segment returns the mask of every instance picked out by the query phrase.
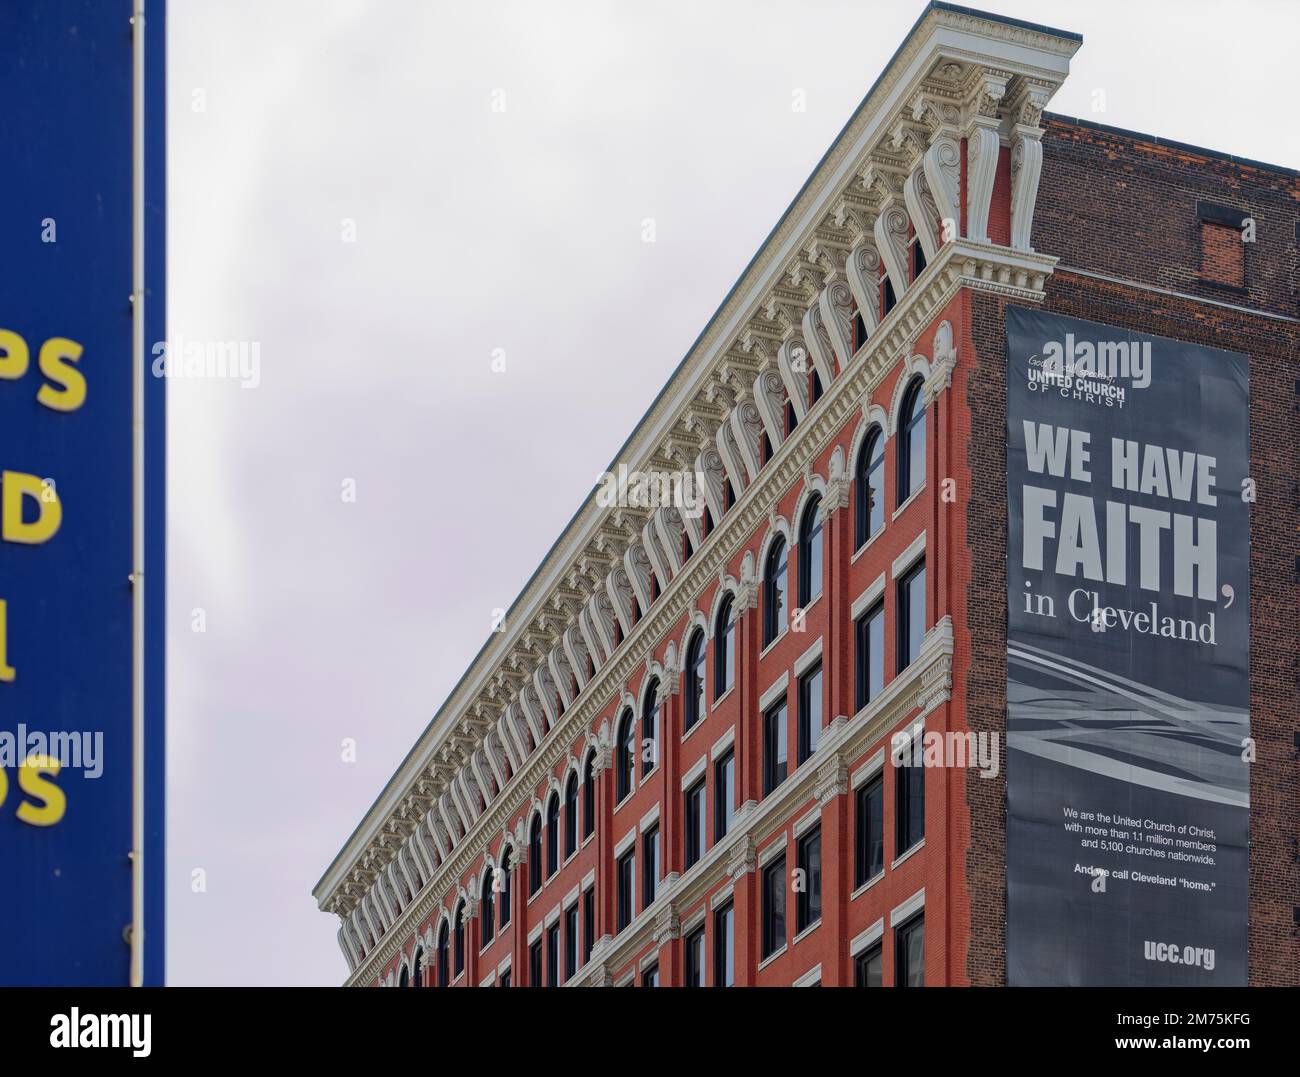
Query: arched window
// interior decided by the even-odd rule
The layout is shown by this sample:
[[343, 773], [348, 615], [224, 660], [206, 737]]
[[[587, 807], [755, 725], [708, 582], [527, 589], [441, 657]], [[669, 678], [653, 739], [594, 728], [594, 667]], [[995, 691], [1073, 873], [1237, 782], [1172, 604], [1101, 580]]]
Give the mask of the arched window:
[[564, 850], [566, 858], [574, 853], [577, 847], [578, 819], [578, 778], [576, 773], [571, 772], [568, 777], [565, 790], [564, 817]]
[[633, 742], [635, 732], [634, 714], [630, 708], [624, 710], [619, 720], [616, 744], [616, 802], [620, 802], [632, 791], [634, 756]]
[[417, 948], [413, 960], [413, 969], [411, 985], [415, 987], [420, 987], [424, 986], [422, 981], [424, 957], [422, 948]]
[[819, 497], [813, 497], [804, 511], [800, 527], [798, 568], [799, 588], [799, 605], [806, 608], [822, 591], [823, 531]]
[[787, 621], [788, 587], [787, 573], [788, 563], [787, 548], [783, 537], [778, 536], [774, 540], [765, 562], [763, 590], [763, 642], [765, 646], [771, 643], [785, 630]]
[[884, 523], [884, 486], [883, 482], [884, 436], [877, 426], [869, 432], [858, 457], [855, 480], [855, 548], [860, 548]]
[[897, 447], [898, 479], [897, 503], [902, 504], [909, 496], [924, 484], [926, 464], [926, 422], [923, 381], [918, 375], [909, 386], [904, 397], [899, 423], [899, 434]]
[[705, 640], [703, 632], [697, 630], [693, 635], [687, 647], [685, 669], [685, 686], [684, 699], [685, 705], [684, 732], [692, 727], [705, 716]]
[[588, 754], [584, 770], [583, 787], [583, 809], [584, 819], [583, 834], [584, 838], [591, 836], [594, 832], [595, 826], [595, 755], [594, 751]]
[[465, 966], [465, 907], [463, 903], [457, 908], [454, 919], [453, 949], [454, 971], [458, 977], [463, 971]]
[[559, 861], [559, 824], [560, 804], [558, 795], [553, 793], [548, 802], [546, 816], [546, 844], [547, 874], [548, 878], [555, 874], [558, 869]]
[[481, 935], [480, 945], [485, 946], [492, 942], [495, 935], [495, 893], [493, 887], [493, 881], [495, 869], [488, 867], [485, 871], [481, 888], [480, 901]]
[[[647, 687], [643, 705], [641, 742], [642, 758], [641, 773], [644, 777], [658, 764], [660, 743], [659, 736], [659, 680], [654, 678]], [[651, 741], [650, 751], [645, 750], [645, 741]]]
[[511, 860], [513, 856], [513, 850], [507, 851], [503, 849], [500, 855], [501, 861], [497, 869], [500, 874], [500, 899], [499, 922], [502, 928], [510, 923], [512, 912], [512, 869]]
[[407, 968], [404, 964], [401, 969], [398, 984], [399, 987], [406, 987], [410, 986], [409, 974]]
[[535, 813], [532, 818], [530, 826], [529, 847], [529, 892], [530, 896], [534, 894], [540, 889], [542, 880], [542, 823], [540, 814]]
[[719, 699], [731, 686], [734, 669], [734, 659], [735, 625], [733, 615], [733, 598], [728, 594], [720, 607], [715, 625], [714, 646], [714, 700]]
[[449, 960], [449, 931], [447, 922], [444, 918], [440, 926], [437, 944], [437, 975], [439, 987], [447, 987], [450, 983]]

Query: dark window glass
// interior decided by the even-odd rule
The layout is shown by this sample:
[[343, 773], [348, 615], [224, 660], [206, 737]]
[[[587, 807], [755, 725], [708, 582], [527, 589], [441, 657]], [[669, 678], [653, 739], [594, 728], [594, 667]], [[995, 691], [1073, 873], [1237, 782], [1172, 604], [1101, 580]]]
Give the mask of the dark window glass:
[[735, 496], [733, 487], [729, 479], [724, 480], [723, 505], [724, 512], [728, 510], [735, 502]]
[[785, 701], [781, 700], [766, 711], [763, 717], [763, 792], [765, 796], [772, 792], [787, 777], [787, 707]]
[[883, 820], [883, 778], [878, 776], [859, 788], [855, 795], [855, 888], [863, 885], [884, 871]]
[[785, 407], [786, 436], [793, 432], [797, 425], [797, 417], [792, 403], [787, 400]]
[[801, 607], [807, 607], [822, 591], [823, 535], [822, 517], [820, 511], [820, 498], [814, 498], [804, 511], [800, 530], [798, 567], [799, 587], [799, 602]]
[[719, 611], [715, 627], [714, 652], [714, 698], [718, 700], [731, 686], [731, 679], [734, 672], [734, 646], [735, 624], [732, 614], [733, 602], [729, 595], [724, 601]]
[[450, 985], [449, 962], [449, 932], [447, 923], [444, 919], [440, 928], [437, 945], [437, 978], [439, 987], [446, 987]]
[[859, 710], [878, 694], [883, 686], [883, 667], [884, 613], [883, 602], [879, 602], [855, 622], [855, 710]]
[[855, 352], [862, 347], [867, 338], [867, 333], [864, 320], [860, 312], [855, 309], [853, 320], [853, 347]]
[[895, 956], [895, 985], [901, 987], [924, 987], [924, 918], [919, 916], [895, 930], [896, 951]]
[[761, 934], [762, 957], [766, 958], [784, 946], [786, 937], [785, 927], [786, 867], [785, 856], [781, 857], [763, 869], [762, 880]]
[[705, 782], [701, 780], [691, 787], [684, 795], [685, 806], [684, 841], [685, 868], [689, 869], [701, 858], [705, 850]]
[[634, 760], [635, 756], [634, 744], [635, 730], [634, 716], [631, 709], [625, 709], [619, 720], [615, 765], [616, 771], [616, 802], [621, 802], [632, 790]]
[[855, 959], [855, 987], [882, 987], [882, 947], [878, 944], [857, 955]]
[[546, 954], [547, 986], [560, 986], [559, 971], [559, 961], [560, 925], [557, 923], [546, 930]]
[[[500, 911], [499, 922], [503, 928], [510, 923], [512, 912], [511, 904], [512, 900], [512, 870], [504, 852], [503, 861], [499, 869], [499, 881], [498, 885], [500, 889]], [[513, 857], [513, 850], [509, 855]]]
[[659, 969], [657, 963], [646, 968], [642, 973], [641, 987], [653, 988], [659, 986]]
[[595, 774], [594, 770], [595, 762], [595, 755], [593, 751], [588, 755], [584, 772], [583, 785], [583, 834], [584, 838], [591, 836], [594, 832], [595, 824]]
[[616, 867], [617, 884], [616, 893], [617, 930], [621, 932], [631, 924], [633, 917], [634, 876], [635, 872], [635, 849], [631, 849], [618, 859]]
[[463, 905], [456, 910], [454, 918], [453, 947], [454, 969], [456, 976], [463, 972], [465, 960], [465, 911]]
[[926, 452], [926, 416], [922, 378], [918, 377], [910, 385], [904, 398], [901, 413], [897, 448], [898, 456], [898, 501], [900, 505], [916, 490], [922, 486], [925, 480]]
[[918, 758], [913, 758], [920, 755], [919, 750], [915, 754], [910, 748], [905, 750], [900, 765], [896, 767], [896, 803], [895, 807], [896, 823], [896, 858], [924, 838], [924, 785], [925, 769]]
[[763, 606], [764, 645], [770, 644], [785, 630], [787, 621], [788, 588], [787, 575], [787, 549], [784, 540], [778, 536], [774, 541], [766, 559], [764, 577]]
[[927, 265], [923, 246], [918, 235], [912, 242], [912, 279], [914, 280], [921, 275]]
[[419, 987], [424, 986], [423, 979], [423, 966], [424, 956], [422, 950], [417, 950], [415, 954], [413, 963], [412, 986]]
[[595, 912], [594, 889], [588, 889], [583, 894], [583, 965], [589, 962], [594, 944], [595, 920]]
[[578, 938], [578, 927], [579, 911], [576, 903], [565, 911], [564, 968], [566, 981], [575, 975], [577, 968]]
[[855, 548], [859, 548], [884, 525], [884, 437], [879, 428], [875, 428], [868, 434], [858, 458], [855, 495]]
[[578, 821], [578, 797], [579, 781], [576, 773], [571, 773], [566, 781], [564, 815], [564, 850], [566, 858], [574, 853], [577, 847]]
[[730, 903], [714, 912], [714, 986], [729, 987], [734, 985], [734, 907]]
[[529, 987], [543, 987], [543, 967], [542, 940], [538, 939], [529, 949]]
[[643, 853], [643, 909], [648, 907], [655, 901], [659, 874], [659, 830], [657, 825], [644, 832], [642, 837]]
[[693, 727], [705, 715], [705, 643], [703, 631], [697, 631], [693, 636], [687, 650], [685, 697], [684, 731]]
[[797, 863], [802, 875], [802, 887], [796, 894], [796, 933], [801, 932], [819, 921], [821, 917], [821, 846], [820, 827], [816, 827], [799, 839], [797, 847]]
[[772, 446], [768, 434], [764, 432], [761, 443], [761, 452], [760, 461], [764, 464], [771, 459], [772, 453]]
[[481, 943], [484, 947], [493, 940], [495, 933], [495, 893], [493, 885], [496, 869], [492, 868], [485, 873], [481, 889], [480, 900]]
[[404, 965], [401, 968], [398, 982], [398, 986], [403, 988], [411, 986], [410, 976], [408, 968]]
[[714, 784], [715, 802], [714, 806], [715, 840], [719, 840], [728, 833], [734, 812], [734, 800], [735, 758], [734, 749], [730, 749], [714, 763]]
[[926, 628], [925, 617], [925, 565], [923, 560], [908, 571], [898, 585], [898, 671], [900, 672], [913, 662], [919, 655]]
[[823, 692], [821, 663], [818, 663], [813, 669], [803, 675], [799, 680], [798, 715], [797, 759], [800, 765], [811, 756], [818, 746], [822, 725], [822, 698]]
[[702, 927], [687, 935], [684, 942], [685, 950], [685, 987], [700, 987], [704, 985], [704, 929]]
[[559, 822], [560, 806], [559, 797], [553, 793], [548, 802], [546, 824], [546, 849], [547, 877], [554, 875], [558, 869], [559, 859]]
[[822, 383], [818, 372], [814, 368], [811, 373], [810, 407], [820, 399], [824, 391]]
[[511, 971], [508, 969], [502, 973], [498, 981], [498, 987], [504, 988], [508, 988], [512, 986], [511, 977]]
[[[643, 707], [642, 730], [641, 734], [642, 742], [641, 747], [642, 756], [641, 775], [647, 775], [657, 764], [660, 744], [659, 739], [659, 683], [657, 679], [652, 679], [646, 691]], [[646, 741], [651, 742], [647, 747]]]
[[529, 892], [530, 896], [534, 894], [540, 889], [542, 880], [542, 823], [540, 814], [534, 814], [530, 826], [529, 855]]
[[893, 309], [897, 302], [892, 283], [887, 277], [884, 282], [883, 314], [887, 314]]

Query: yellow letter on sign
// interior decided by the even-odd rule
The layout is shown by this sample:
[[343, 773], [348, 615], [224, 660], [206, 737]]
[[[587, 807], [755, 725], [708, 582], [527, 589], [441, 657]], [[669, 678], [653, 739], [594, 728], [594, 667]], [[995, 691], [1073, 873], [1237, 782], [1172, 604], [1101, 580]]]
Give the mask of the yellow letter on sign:
[[[0, 537], [5, 541], [28, 544], [40, 544], [49, 540], [58, 530], [62, 517], [61, 504], [52, 484], [47, 486], [40, 477], [23, 473], [4, 471], [0, 475], [3, 488], [0, 492]], [[29, 523], [23, 521], [23, 495], [31, 497], [40, 509], [36, 521]]]
[[42, 776], [56, 777], [61, 768], [60, 762], [54, 758], [32, 754], [20, 765], [18, 773], [20, 787], [24, 792], [41, 803], [38, 807], [30, 801], [24, 801], [18, 808], [16, 814], [19, 820], [34, 826], [48, 826], [56, 824], [63, 818], [66, 811], [66, 796], [58, 786]]
[[27, 371], [29, 363], [29, 352], [27, 344], [21, 336], [10, 330], [0, 329], [0, 357], [0, 379], [15, 380], [24, 376]]
[[81, 357], [84, 348], [78, 343], [62, 337], [48, 339], [41, 347], [38, 361], [41, 372], [53, 385], [42, 385], [37, 393], [37, 400], [50, 409], [62, 412], [70, 412], [80, 407], [86, 399], [86, 380], [74, 365]]
[[[7, 683], [15, 681], [16, 673], [14, 668], [8, 665], [7, 660], [7, 605], [4, 600], [0, 600], [0, 683]], [[0, 796], [0, 803], [4, 798]]]

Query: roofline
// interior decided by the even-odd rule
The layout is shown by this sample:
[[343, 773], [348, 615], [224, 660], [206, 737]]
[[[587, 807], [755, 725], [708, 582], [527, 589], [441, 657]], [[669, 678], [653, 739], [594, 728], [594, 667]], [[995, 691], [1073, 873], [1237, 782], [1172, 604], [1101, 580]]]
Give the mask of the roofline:
[[[930, 0], [809, 174], [775, 224], [759, 245], [715, 310], [633, 428], [605, 470], [613, 470], [653, 412], [684, 370], [697, 349], [740, 288], [764, 251], [791, 215], [836, 148], [866, 108], [875, 93], [929, 16], [936, 12], [947, 12], [1038, 32], [1081, 43], [1084, 38], [1079, 34], [938, 0]], [[419, 749], [424, 738], [438, 723], [449, 701], [454, 698], [494, 641], [490, 635], [448, 693], [433, 717], [420, 733], [325, 870], [311, 892], [319, 900], [321, 887], [343, 858], [349, 846], [367, 824], [371, 814], [389, 793], [393, 783]], [[570, 518], [507, 609], [503, 623], [509, 623], [516, 607], [558, 548], [562, 545], [598, 487], [594, 483], [592, 489]]]
[[1211, 158], [1228, 161], [1239, 165], [1291, 176], [1300, 177], [1300, 169], [1273, 164], [1175, 140], [1081, 118], [1045, 111], [1042, 119], [1084, 127], [1190, 152]]

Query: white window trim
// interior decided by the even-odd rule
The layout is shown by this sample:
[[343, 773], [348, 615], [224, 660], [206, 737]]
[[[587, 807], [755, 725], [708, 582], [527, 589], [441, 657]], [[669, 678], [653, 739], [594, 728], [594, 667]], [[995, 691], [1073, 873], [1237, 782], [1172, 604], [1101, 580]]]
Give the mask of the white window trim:
[[564, 897], [561, 903], [566, 909], [571, 906], [577, 903], [580, 893], [580, 887], [575, 885]]
[[508, 954], [500, 963], [497, 968], [497, 973], [499, 977], [501, 977], [511, 970], [512, 960], [512, 956]]
[[856, 790], [869, 781], [882, 771], [884, 766], [885, 751], [882, 746], [871, 757], [852, 773], [851, 780], [851, 787]]
[[634, 847], [638, 833], [637, 829], [634, 825], [626, 833], [616, 844], [614, 848], [614, 856], [615, 860], [621, 858], [629, 849]]
[[761, 694], [759, 701], [759, 711], [764, 712], [780, 698], [788, 695], [789, 681], [789, 671], [787, 670]]
[[813, 665], [820, 661], [823, 651], [823, 638], [819, 636], [816, 641], [795, 660], [793, 670], [796, 677], [801, 677]]
[[596, 872], [593, 867], [582, 879], [580, 885], [580, 889], [585, 890], [593, 886], [595, 882]]
[[757, 864], [760, 869], [764, 868], [772, 861], [776, 859], [782, 854], [788, 851], [789, 837], [788, 833], [783, 835], [778, 839], [771, 842], [763, 849], [758, 852]]
[[659, 950], [656, 948], [642, 958], [638, 964], [637, 969], [638, 973], [643, 975], [648, 968], [658, 965], [659, 959]]
[[700, 778], [705, 774], [709, 760], [707, 756], [702, 756], [683, 776], [680, 783], [680, 791], [684, 793]]
[[657, 803], [640, 819], [638, 827], [639, 832], [643, 834], [650, 828], [658, 823], [660, 818], [660, 805]]
[[896, 520], [918, 497], [926, 489], [926, 482], [924, 480], [893, 512], [891, 519]]
[[925, 846], [925, 839], [923, 836], [920, 840], [911, 846], [896, 858], [891, 864], [891, 869], [897, 867], [924, 848]]
[[791, 987], [809, 987], [814, 986], [820, 983], [822, 976], [822, 965], [819, 963], [796, 979], [792, 983]]
[[561, 916], [561, 909], [558, 904], [546, 914], [544, 921], [544, 928], [549, 929], [559, 923]]
[[531, 930], [528, 936], [527, 943], [529, 948], [541, 939], [543, 931], [543, 925], [539, 924]]
[[853, 602], [851, 608], [851, 620], [856, 621], [873, 606], [883, 596], [886, 582], [886, 575], [882, 572]]
[[704, 908], [700, 908], [687, 920], [682, 920], [681, 931], [681, 936], [684, 940], [691, 934], [697, 930], [704, 930], [707, 912]]
[[709, 911], [713, 912], [734, 899], [734, 880], [712, 895], [709, 901]]
[[491, 970], [487, 974], [480, 982], [478, 986], [481, 988], [485, 988], [492, 987], [495, 983], [497, 974], [495, 970]]
[[760, 661], [768, 655], [777, 645], [783, 641], [789, 631], [789, 618], [787, 615], [787, 625], [781, 629], [779, 633], [768, 643], [760, 650], [759, 657]]
[[735, 727], [732, 726], [716, 741], [710, 750], [710, 759], [715, 761], [735, 744]]
[[881, 918], [854, 938], [850, 944], [850, 956], [855, 958], [862, 952], [870, 947], [883, 938], [884, 928], [884, 919]]
[[891, 567], [891, 574], [893, 578], [898, 579], [910, 569], [919, 560], [925, 555], [927, 534], [924, 530], [893, 561]]
[[925, 903], [925, 888], [921, 887], [917, 892], [894, 908], [889, 915], [889, 923], [891, 928], [909, 919], [919, 911], [923, 911]]
[[793, 833], [796, 840], [802, 837], [806, 832], [820, 824], [821, 820], [821, 805], [808, 812], [795, 823], [793, 829]]

